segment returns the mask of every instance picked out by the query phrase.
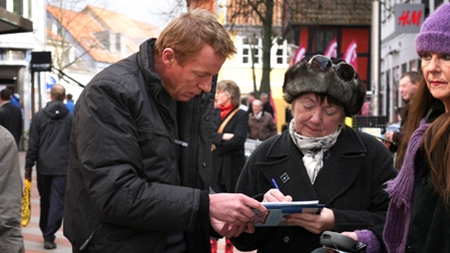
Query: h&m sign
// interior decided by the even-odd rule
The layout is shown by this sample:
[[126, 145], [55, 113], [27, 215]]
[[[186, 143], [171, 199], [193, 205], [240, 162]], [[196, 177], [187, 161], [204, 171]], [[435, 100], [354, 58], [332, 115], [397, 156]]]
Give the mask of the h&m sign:
[[424, 4], [395, 4], [395, 33], [420, 33], [420, 28], [424, 20]]

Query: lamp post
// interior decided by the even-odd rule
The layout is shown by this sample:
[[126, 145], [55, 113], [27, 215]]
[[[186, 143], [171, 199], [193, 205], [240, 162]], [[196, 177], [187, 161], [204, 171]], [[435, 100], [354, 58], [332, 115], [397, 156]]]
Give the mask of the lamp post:
[[372, 115], [377, 116], [380, 114], [380, 69], [380, 39], [381, 35], [380, 26], [380, 1], [376, 0], [372, 0], [372, 13], [371, 46], [371, 88], [373, 91], [373, 95], [371, 100], [372, 108]]

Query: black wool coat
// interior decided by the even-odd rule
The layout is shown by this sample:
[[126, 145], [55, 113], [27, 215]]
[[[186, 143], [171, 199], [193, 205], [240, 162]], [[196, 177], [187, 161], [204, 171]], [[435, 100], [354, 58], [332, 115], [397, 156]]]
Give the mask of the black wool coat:
[[[356, 132], [345, 125], [336, 143], [325, 156], [323, 167], [320, 171], [313, 186], [311, 183], [302, 160], [303, 154], [294, 144], [288, 132], [284, 131], [281, 135], [273, 137], [260, 144], [249, 158], [238, 181], [236, 191], [262, 200], [264, 193], [273, 187], [271, 179], [275, 179], [282, 193], [292, 196], [294, 201], [318, 200], [334, 212], [335, 222], [335, 231], [340, 232], [366, 228], [384, 223], [389, 201], [388, 194], [384, 191], [386, 181], [395, 177], [397, 173], [393, 166], [393, 159], [391, 153], [378, 140], [366, 134]], [[314, 234], [298, 226], [285, 226], [283, 227], [259, 227], [254, 234], [243, 233], [238, 238], [232, 238], [233, 244], [240, 250], [254, 250], [258, 248], [258, 252], [309, 253], [320, 246], [319, 239], [320, 234]]]
[[[215, 130], [213, 134], [213, 139], [212, 141], [215, 146], [215, 149], [212, 153], [213, 157], [212, 178], [211, 184], [215, 192], [234, 192], [237, 180], [244, 164], [245, 164], [245, 150], [244, 146], [248, 131], [248, 120], [249, 116], [247, 112], [239, 109], [226, 125], [221, 134], [217, 133], [217, 131], [222, 123], [226, 118], [223, 121], [220, 116], [220, 109], [216, 108], [214, 111], [214, 120]], [[223, 133], [231, 133], [235, 136], [229, 140], [222, 140]], [[230, 116], [231, 113], [226, 116]]]

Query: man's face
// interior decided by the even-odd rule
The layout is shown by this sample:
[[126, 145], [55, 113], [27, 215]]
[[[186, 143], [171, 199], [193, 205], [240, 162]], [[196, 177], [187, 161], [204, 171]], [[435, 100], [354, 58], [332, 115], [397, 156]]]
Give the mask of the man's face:
[[174, 52], [175, 56], [173, 60], [170, 64], [165, 65], [166, 69], [163, 79], [163, 86], [173, 99], [184, 102], [188, 101], [195, 96], [201, 94], [202, 91], [206, 93], [210, 92], [211, 88], [212, 77], [218, 73], [226, 58], [216, 54], [214, 49], [209, 45], [205, 44], [201, 50], [196, 55], [184, 62], [181, 66], [176, 59], [176, 52]]
[[263, 107], [262, 103], [260, 103], [262, 102], [258, 100], [254, 100], [254, 102], [252, 104], [252, 110], [255, 115], [262, 111]]
[[260, 99], [263, 104], [267, 103], [268, 101], [268, 96], [261, 96]]
[[413, 97], [417, 89], [418, 85], [418, 83], [412, 83], [409, 76], [404, 76], [406, 77], [401, 78], [399, 84], [399, 92], [400, 92], [403, 99], [403, 100], [408, 101]]

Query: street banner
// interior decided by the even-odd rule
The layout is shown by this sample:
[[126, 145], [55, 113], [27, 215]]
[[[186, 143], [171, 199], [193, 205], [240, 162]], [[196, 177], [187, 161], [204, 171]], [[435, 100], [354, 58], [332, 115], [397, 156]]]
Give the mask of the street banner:
[[344, 56], [343, 58], [345, 61], [353, 66], [356, 72], [358, 72], [357, 55], [357, 44], [356, 39], [353, 39], [348, 46], [344, 54]]
[[330, 42], [325, 51], [324, 56], [337, 58], [337, 41], [335, 36], [334, 39]]
[[293, 60], [293, 64], [297, 63], [298, 62], [305, 57], [305, 54], [306, 50], [304, 45], [300, 45], [297, 50], [294, 56]]

